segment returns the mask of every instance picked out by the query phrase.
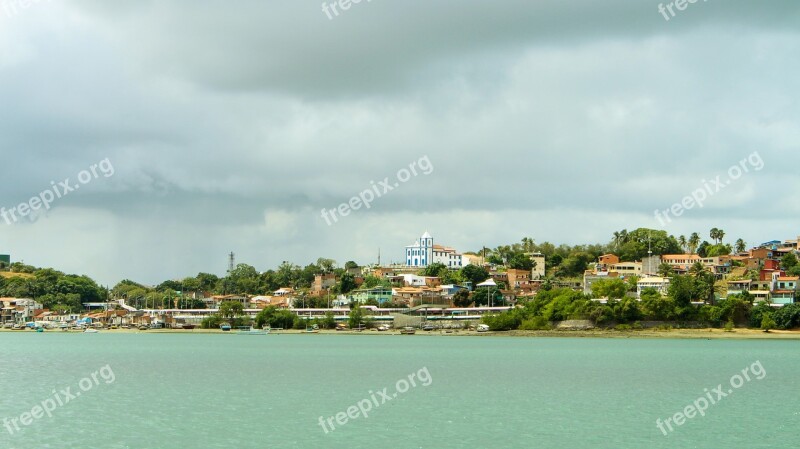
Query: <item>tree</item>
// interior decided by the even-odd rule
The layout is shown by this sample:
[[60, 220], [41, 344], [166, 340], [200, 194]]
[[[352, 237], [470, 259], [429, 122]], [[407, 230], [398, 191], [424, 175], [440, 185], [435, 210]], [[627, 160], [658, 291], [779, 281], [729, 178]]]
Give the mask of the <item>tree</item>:
[[680, 246], [683, 251], [686, 251], [687, 245], [687, 240], [685, 236], [684, 235], [680, 235], [678, 238], [678, 242]]
[[513, 269], [527, 270], [528, 271], [532, 270], [534, 266], [534, 262], [527, 254], [521, 253], [515, 253], [509, 261], [509, 267]]
[[352, 261], [347, 261], [344, 266], [345, 270], [349, 270], [354, 268], [358, 268], [359, 266], [356, 262]]
[[351, 329], [361, 327], [363, 316], [363, 312], [360, 306], [356, 305], [350, 312], [348, 320], [348, 324]]
[[235, 301], [223, 301], [219, 307], [219, 312], [222, 317], [226, 319], [232, 320], [237, 317], [243, 314], [244, 310], [242, 303]]
[[453, 296], [453, 302], [456, 307], [468, 307], [472, 303], [469, 292], [465, 289], [459, 289]]
[[332, 259], [324, 258], [318, 258], [316, 264], [320, 269], [324, 273], [332, 273], [336, 266], [336, 261]]
[[472, 282], [473, 288], [478, 284], [484, 281], [490, 277], [489, 272], [484, 268], [480, 266], [470, 264], [464, 267], [460, 270], [462, 277], [468, 281]]
[[345, 294], [355, 289], [357, 285], [355, 281], [355, 277], [349, 273], [344, 273], [341, 278], [339, 282], [334, 286], [334, 290], [339, 293]]
[[688, 242], [687, 240], [687, 245], [690, 252], [690, 254], [694, 254], [698, 247], [700, 243], [700, 238], [697, 232], [693, 232], [690, 236]]
[[786, 253], [781, 259], [781, 265], [784, 270], [788, 271], [792, 269], [798, 265], [798, 260], [796, 256], [792, 253]]
[[668, 290], [668, 295], [675, 303], [677, 307], [682, 307], [689, 306], [691, 303], [693, 291], [693, 287], [694, 287], [692, 278], [685, 276], [674, 276], [671, 280]]
[[736, 240], [734, 247], [736, 254], [741, 253], [745, 251], [746, 249], [746, 244], [744, 240], [740, 238]]
[[255, 318], [255, 323], [256, 327], [261, 328], [270, 323], [270, 321], [278, 310], [276, 306], [268, 306], [260, 311]]
[[619, 278], [611, 278], [607, 279], [601, 279], [594, 282], [591, 287], [594, 298], [601, 298], [606, 297], [612, 299], [619, 299], [625, 297], [626, 293], [628, 289], [625, 281]]
[[668, 263], [664, 262], [663, 262], [657, 267], [657, 272], [660, 276], [665, 277], [669, 277], [673, 275], [674, 273], [673, 267]]
[[[476, 306], [490, 306], [497, 307], [502, 306], [505, 304], [503, 296], [498, 287], [480, 287], [473, 292], [472, 299]], [[489, 300], [491, 297], [491, 303]]]
[[440, 277], [440, 273], [444, 271], [448, 270], [447, 266], [440, 262], [435, 262], [425, 267], [421, 272], [421, 276], [432, 277]]

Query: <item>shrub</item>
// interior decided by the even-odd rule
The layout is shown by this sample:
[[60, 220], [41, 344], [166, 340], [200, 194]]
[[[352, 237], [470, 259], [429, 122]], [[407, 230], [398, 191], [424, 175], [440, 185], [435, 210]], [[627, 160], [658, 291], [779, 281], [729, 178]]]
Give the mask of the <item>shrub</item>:
[[553, 328], [548, 321], [542, 316], [538, 316], [528, 319], [524, 320], [521, 324], [519, 328], [523, 330], [549, 330]]
[[631, 325], [625, 324], [617, 324], [614, 328], [615, 330], [620, 331], [628, 331], [632, 330], [632, 329]]

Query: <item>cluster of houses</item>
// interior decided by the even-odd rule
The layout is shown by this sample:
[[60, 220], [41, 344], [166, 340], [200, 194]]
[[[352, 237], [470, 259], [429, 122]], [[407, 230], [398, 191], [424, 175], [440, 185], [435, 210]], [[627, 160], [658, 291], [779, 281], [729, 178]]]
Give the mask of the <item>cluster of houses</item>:
[[[484, 266], [490, 274], [489, 284], [496, 285], [508, 304], [514, 304], [519, 297], [533, 297], [545, 280], [545, 257], [537, 252], [528, 254], [534, 263], [533, 269], [525, 270], [491, 266], [477, 256], [459, 253], [448, 247], [434, 245], [432, 237], [426, 231], [414, 245], [406, 246], [406, 263], [386, 266], [352, 267], [346, 271], [354, 277], [357, 288], [344, 295], [331, 292], [339, 280], [334, 273], [317, 274], [310, 291], [299, 292], [289, 286], [280, 288], [268, 295], [217, 295], [197, 293], [192, 298], [204, 301], [205, 309], [187, 310], [175, 307], [170, 314], [156, 308], [140, 310], [126, 304], [124, 300], [84, 304], [89, 312], [83, 314], [59, 313], [45, 309], [33, 299], [0, 298], [0, 325], [34, 322], [72, 323], [81, 321], [106, 325], [152, 326], [162, 321], [169, 326], [194, 321], [218, 309], [221, 303], [227, 301], [240, 301], [246, 311], [253, 313], [270, 306], [300, 311], [309, 309], [306, 303], [310, 297], [327, 298], [329, 308], [347, 310], [350, 304], [376, 304], [380, 307], [390, 304], [403, 308], [434, 306], [445, 308], [454, 308], [454, 296], [461, 290], [474, 290], [470, 281], [461, 285], [443, 284], [441, 279], [418, 274], [423, 267], [439, 262], [454, 270], [472, 264]], [[799, 239], [767, 242], [742, 253], [712, 257], [701, 257], [696, 254], [653, 255], [640, 261], [623, 262], [614, 254], [603, 255], [584, 273], [583, 282], [551, 281], [555, 286], [572, 288], [590, 294], [594, 282], [604, 279], [637, 279], [637, 297], [644, 289], [653, 288], [665, 295], [668, 290], [671, 278], [659, 276], [663, 264], [669, 265], [674, 273], [685, 274], [698, 262], [728, 288], [724, 296], [748, 292], [757, 301], [766, 301], [774, 305], [793, 304], [798, 293], [799, 277], [788, 275], [781, 267], [781, 258], [790, 253], [800, 256]], [[374, 287], [365, 287], [364, 282], [369, 275], [389, 281]]]
[[637, 279], [637, 297], [646, 289], [653, 288], [666, 296], [670, 283], [670, 277], [659, 276], [659, 267], [663, 264], [669, 265], [675, 274], [685, 274], [698, 262], [708, 271], [712, 273], [726, 288], [723, 297], [746, 292], [753, 296], [754, 301], [766, 301], [774, 305], [783, 305], [793, 303], [798, 293], [798, 276], [789, 276], [781, 267], [781, 259], [790, 253], [800, 257], [800, 238], [793, 240], [766, 242], [747, 251], [736, 254], [711, 257], [701, 257], [696, 254], [654, 255], [637, 262], [621, 262], [615, 254], [607, 254], [600, 257], [595, 265], [584, 273], [583, 290], [589, 295], [592, 291], [592, 284], [598, 280], [614, 278], [627, 279], [635, 275]]

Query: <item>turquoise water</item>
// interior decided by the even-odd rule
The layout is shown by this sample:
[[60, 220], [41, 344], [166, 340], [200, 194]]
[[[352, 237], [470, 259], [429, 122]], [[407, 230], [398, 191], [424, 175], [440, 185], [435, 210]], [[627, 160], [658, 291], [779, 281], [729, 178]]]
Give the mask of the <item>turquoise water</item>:
[[[516, 448], [794, 448], [800, 414], [800, 358], [796, 341], [591, 339], [353, 335], [284, 335], [68, 334], [0, 333], [0, 419], [18, 419], [19, 431], [0, 426], [0, 449], [13, 448]], [[731, 377], [757, 361], [764, 370], [759, 381], [753, 368], [740, 388], [664, 437], [655, 420], [669, 418], [721, 383], [727, 391]], [[50, 398], [55, 409], [24, 426], [19, 417]], [[65, 403], [60, 391], [68, 387], [83, 394]], [[369, 418], [355, 408], [354, 419], [346, 417], [347, 409], [360, 401]], [[336, 430], [324, 431], [318, 417], [331, 418]], [[338, 412], [349, 421], [342, 425], [335, 421]], [[389, 402], [377, 393], [385, 388]], [[63, 404], [57, 406], [53, 390]]]

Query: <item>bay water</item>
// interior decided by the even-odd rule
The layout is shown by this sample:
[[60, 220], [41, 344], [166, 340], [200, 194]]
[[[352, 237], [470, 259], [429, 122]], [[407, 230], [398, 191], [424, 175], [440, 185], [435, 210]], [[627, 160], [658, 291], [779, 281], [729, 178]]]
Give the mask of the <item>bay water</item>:
[[[104, 333], [0, 332], [0, 449], [47, 448], [169, 449], [174, 448], [673, 448], [796, 448], [800, 409], [800, 341], [715, 339], [628, 339], [365, 335], [279, 335]], [[706, 397], [707, 409], [676, 424], [674, 416], [699, 400]], [[670, 427], [656, 424], [671, 418]]]

